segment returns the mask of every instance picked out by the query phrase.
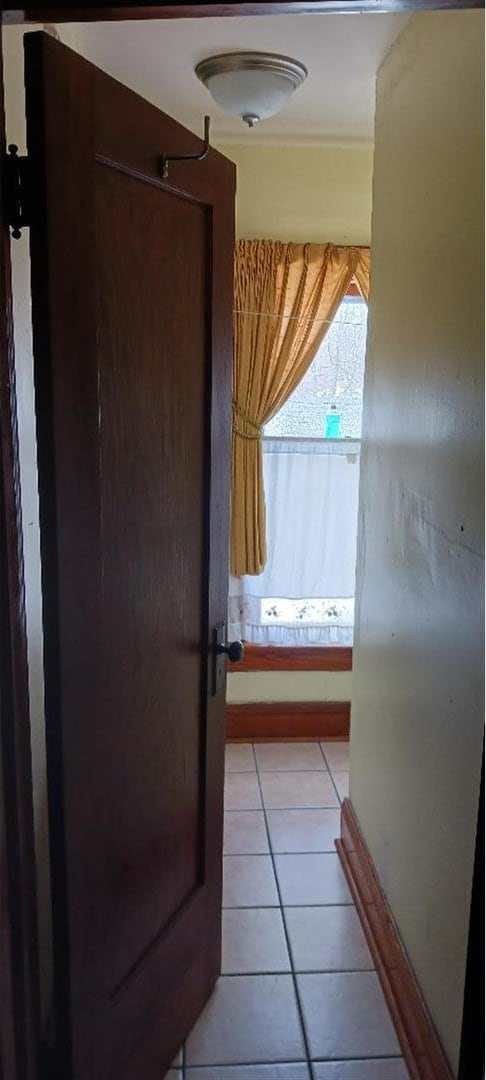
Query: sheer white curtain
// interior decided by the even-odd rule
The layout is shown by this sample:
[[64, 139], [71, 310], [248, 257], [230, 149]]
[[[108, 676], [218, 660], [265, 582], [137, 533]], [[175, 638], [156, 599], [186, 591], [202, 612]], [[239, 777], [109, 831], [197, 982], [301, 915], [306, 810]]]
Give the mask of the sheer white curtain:
[[268, 560], [263, 575], [230, 578], [229, 615], [229, 636], [263, 644], [270, 643], [294, 645], [317, 644], [352, 644], [353, 625], [359, 470], [359, 442], [312, 439], [263, 439], [263, 464], [267, 519]]

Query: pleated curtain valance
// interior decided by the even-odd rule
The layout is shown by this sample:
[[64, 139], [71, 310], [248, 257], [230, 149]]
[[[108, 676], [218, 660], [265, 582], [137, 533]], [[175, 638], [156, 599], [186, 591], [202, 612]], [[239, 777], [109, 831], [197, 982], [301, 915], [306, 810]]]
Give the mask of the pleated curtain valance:
[[282, 406], [301, 381], [321, 344], [352, 279], [367, 302], [369, 297], [370, 253], [368, 248], [336, 246], [332, 244], [299, 244], [268, 240], [242, 240], [237, 243], [235, 255], [235, 334], [233, 368], [233, 425], [232, 458], [231, 537], [230, 567], [233, 575], [261, 574], [266, 562], [265, 505], [263, 482], [261, 440], [262, 428]]

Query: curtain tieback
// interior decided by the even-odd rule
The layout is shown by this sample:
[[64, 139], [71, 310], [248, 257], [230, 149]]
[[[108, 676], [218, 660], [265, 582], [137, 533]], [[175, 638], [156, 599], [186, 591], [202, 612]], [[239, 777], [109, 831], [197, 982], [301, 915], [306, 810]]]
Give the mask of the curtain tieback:
[[[261, 436], [262, 426], [254, 419], [247, 414], [239, 406], [234, 399], [232, 403], [233, 409], [233, 430], [235, 434], [244, 439], [251, 440], [259, 440]], [[237, 421], [238, 416], [246, 428], [250, 428], [251, 431], [242, 430]]]

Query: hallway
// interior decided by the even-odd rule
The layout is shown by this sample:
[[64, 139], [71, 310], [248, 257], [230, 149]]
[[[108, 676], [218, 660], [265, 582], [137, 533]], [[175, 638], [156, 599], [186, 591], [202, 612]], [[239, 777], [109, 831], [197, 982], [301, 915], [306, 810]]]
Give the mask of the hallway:
[[339, 834], [339, 804], [348, 792], [348, 743], [330, 742], [229, 744], [226, 753], [222, 976], [213, 996], [193, 1030], [169, 1077], [173, 1080], [405, 1080], [408, 1076], [361, 926], [333, 842]]

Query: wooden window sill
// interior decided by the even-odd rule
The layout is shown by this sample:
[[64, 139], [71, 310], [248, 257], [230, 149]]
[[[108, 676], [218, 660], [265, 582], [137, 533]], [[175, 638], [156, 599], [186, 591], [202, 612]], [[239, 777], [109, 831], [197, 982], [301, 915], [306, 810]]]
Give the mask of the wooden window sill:
[[245, 643], [245, 654], [243, 660], [228, 670], [237, 672], [274, 671], [352, 671], [352, 646], [317, 646], [295, 647], [271, 645], [258, 645], [250, 643]]

